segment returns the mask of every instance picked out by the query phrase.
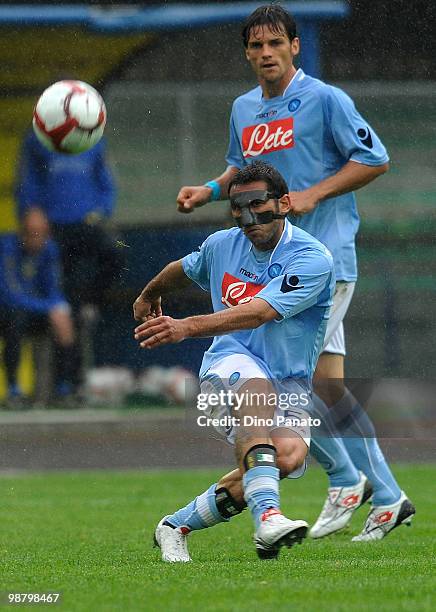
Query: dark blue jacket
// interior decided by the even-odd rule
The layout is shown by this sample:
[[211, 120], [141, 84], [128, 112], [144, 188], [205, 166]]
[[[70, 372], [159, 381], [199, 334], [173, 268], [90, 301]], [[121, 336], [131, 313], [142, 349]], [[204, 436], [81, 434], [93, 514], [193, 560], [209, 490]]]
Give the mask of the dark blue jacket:
[[66, 224], [83, 222], [89, 213], [96, 212], [107, 218], [112, 214], [115, 196], [115, 187], [112, 175], [105, 160], [105, 143], [101, 141], [89, 151], [76, 155], [72, 155], [49, 151], [39, 143], [33, 131], [29, 131], [24, 139], [16, 182], [16, 196], [20, 218], [27, 208], [37, 206], [43, 209], [51, 223]]
[[60, 261], [57, 246], [53, 240], [48, 240], [43, 249], [37, 255], [30, 255], [24, 250], [20, 237], [14, 234], [0, 235], [0, 307], [21, 309], [37, 314], [46, 314], [55, 306], [65, 305], [66, 301], [61, 289], [60, 280]]

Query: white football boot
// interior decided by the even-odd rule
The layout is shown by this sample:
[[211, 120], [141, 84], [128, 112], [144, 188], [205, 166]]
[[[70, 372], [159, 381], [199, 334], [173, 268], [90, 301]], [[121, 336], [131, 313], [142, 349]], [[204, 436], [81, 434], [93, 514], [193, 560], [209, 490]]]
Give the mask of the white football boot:
[[162, 560], [171, 563], [185, 563], [191, 561], [187, 545], [187, 533], [183, 533], [183, 528], [174, 528], [163, 524], [168, 517], [167, 515], [161, 519], [156, 528], [154, 536], [154, 542], [155, 546], [159, 547], [161, 551]]
[[382, 539], [395, 528], [403, 524], [410, 526], [412, 518], [416, 512], [415, 508], [402, 490], [400, 498], [395, 504], [383, 506], [376, 506], [372, 508], [368, 516], [363, 529], [360, 534], [352, 538], [352, 542], [368, 542]]
[[301, 543], [306, 536], [308, 525], [305, 521], [299, 520], [294, 521], [287, 518], [281, 514], [279, 510], [271, 509], [262, 514], [260, 525], [254, 535], [254, 539], [257, 553], [260, 559], [273, 559], [277, 558], [280, 548], [284, 546], [289, 548], [297, 543]]
[[372, 487], [365, 475], [361, 472], [359, 482], [355, 485], [348, 487], [332, 487], [328, 489], [328, 496], [325, 502], [322, 510], [317, 520], [309, 532], [310, 537], [315, 539], [324, 537], [334, 533], [346, 527], [349, 523], [354, 512], [370, 498], [372, 494]]

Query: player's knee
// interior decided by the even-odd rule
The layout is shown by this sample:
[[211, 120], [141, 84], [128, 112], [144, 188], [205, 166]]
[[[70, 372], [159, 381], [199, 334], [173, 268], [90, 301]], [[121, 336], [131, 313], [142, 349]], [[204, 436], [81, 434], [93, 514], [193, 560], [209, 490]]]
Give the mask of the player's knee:
[[246, 453], [243, 462], [246, 471], [247, 470], [257, 467], [268, 466], [268, 467], [276, 465], [277, 450], [276, 450], [275, 446], [265, 443], [263, 444], [254, 444]]
[[291, 440], [290, 443], [286, 445], [282, 448], [278, 448], [277, 461], [277, 466], [280, 471], [280, 475], [283, 479], [303, 465], [305, 459], [307, 454], [307, 447], [305, 443], [301, 441], [296, 442]]

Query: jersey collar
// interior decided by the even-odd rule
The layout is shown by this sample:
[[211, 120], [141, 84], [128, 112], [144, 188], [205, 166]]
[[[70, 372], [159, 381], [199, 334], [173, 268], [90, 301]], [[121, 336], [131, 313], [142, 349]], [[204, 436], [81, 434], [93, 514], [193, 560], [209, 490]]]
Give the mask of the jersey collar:
[[282, 97], [285, 97], [293, 84], [297, 85], [298, 83], [304, 79], [306, 75], [305, 75], [304, 71], [300, 68], [299, 68], [290, 81], [288, 85], [284, 91]]
[[303, 70], [300, 67], [293, 76], [281, 96], [277, 96], [273, 98], [264, 98], [260, 84], [258, 88], [261, 94], [261, 100], [263, 104], [266, 104], [273, 101], [277, 102], [277, 99], [283, 98], [288, 94], [290, 89], [297, 86], [306, 76]]

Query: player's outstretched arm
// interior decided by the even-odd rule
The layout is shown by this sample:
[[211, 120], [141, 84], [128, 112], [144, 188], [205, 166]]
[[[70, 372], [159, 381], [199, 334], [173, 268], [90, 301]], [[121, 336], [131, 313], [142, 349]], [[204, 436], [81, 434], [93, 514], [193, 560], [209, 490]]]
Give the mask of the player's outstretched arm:
[[135, 329], [135, 338], [140, 344], [141, 348], [155, 348], [165, 344], [176, 343], [188, 338], [210, 337], [247, 329], [254, 329], [267, 322], [279, 317], [278, 312], [262, 299], [255, 299], [248, 303], [236, 306], [229, 309], [206, 315], [195, 316], [182, 319], [175, 319], [163, 316], [156, 318], [150, 318]]
[[177, 197], [177, 207], [179, 212], [185, 213], [189, 213], [193, 212], [195, 208], [202, 206], [208, 202], [213, 200], [226, 199], [228, 195], [228, 186], [234, 175], [238, 170], [236, 167], [228, 166], [224, 173], [212, 181], [207, 184], [199, 186], [183, 186], [180, 190]]
[[190, 285], [192, 282], [186, 275], [183, 269], [182, 261], [178, 260], [170, 263], [144, 287], [140, 294], [133, 304], [133, 312], [135, 320], [140, 321], [145, 321], [162, 316], [161, 301], [162, 296], [169, 291], [174, 291]]
[[389, 164], [387, 163], [377, 166], [370, 166], [352, 161], [348, 161], [337, 173], [309, 188], [302, 191], [294, 191], [289, 193], [291, 200], [291, 214], [298, 215], [302, 215], [311, 212], [317, 205], [321, 201], [329, 198], [334, 197], [359, 189], [369, 183], [389, 169]]

